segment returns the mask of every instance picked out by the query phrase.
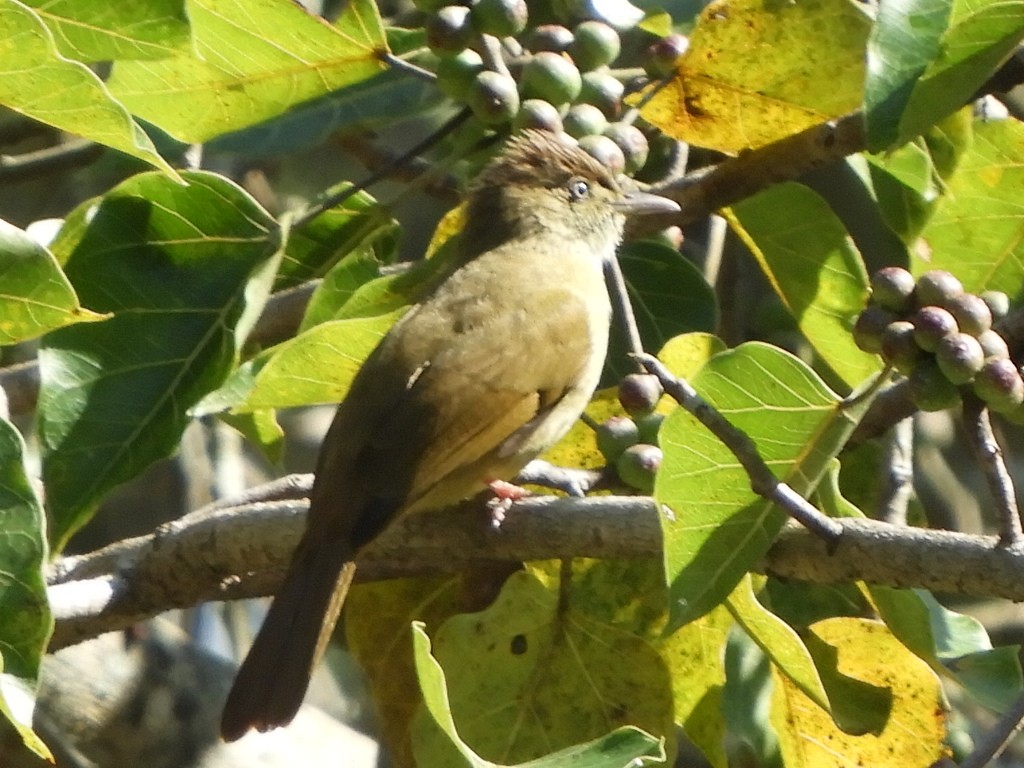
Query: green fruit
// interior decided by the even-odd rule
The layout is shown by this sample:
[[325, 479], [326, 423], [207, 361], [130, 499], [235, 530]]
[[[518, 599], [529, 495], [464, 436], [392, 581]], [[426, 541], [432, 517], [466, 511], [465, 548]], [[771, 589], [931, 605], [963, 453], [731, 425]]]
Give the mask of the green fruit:
[[626, 449], [619, 457], [616, 462], [616, 470], [623, 483], [644, 493], [649, 493], [653, 492], [656, 474], [663, 460], [663, 453], [657, 446], [643, 444], [636, 444]]
[[675, 71], [679, 58], [687, 51], [689, 44], [688, 38], [679, 34], [672, 34], [650, 45], [645, 54], [644, 68], [651, 77], [658, 79], [668, 76]]
[[683, 244], [684, 236], [682, 229], [677, 226], [671, 226], [651, 235], [647, 236], [646, 239], [651, 241], [668, 247], [674, 250], [679, 250]]
[[639, 442], [657, 446], [659, 432], [665, 417], [663, 413], [653, 412], [636, 419], [639, 432]]
[[576, 104], [569, 109], [563, 120], [564, 130], [570, 135], [578, 139], [588, 135], [600, 135], [607, 126], [607, 120], [601, 110], [590, 104]]
[[987, 303], [979, 296], [969, 293], [963, 293], [952, 298], [943, 305], [955, 318], [961, 331], [972, 335], [977, 336], [991, 328], [993, 319], [991, 311]]
[[1009, 358], [1009, 352], [1008, 346], [1001, 334], [994, 330], [990, 329], [978, 335], [977, 338], [984, 352], [986, 359], [993, 358]]
[[981, 298], [988, 306], [992, 315], [994, 320], [999, 320], [1005, 317], [1009, 313], [1010, 303], [1007, 294], [1001, 291], [992, 290], [981, 293]]
[[862, 350], [869, 353], [876, 354], [881, 351], [882, 336], [886, 328], [892, 323], [898, 320], [898, 316], [891, 312], [874, 305], [868, 305], [858, 316], [853, 329], [853, 335], [856, 345]]
[[590, 135], [579, 139], [579, 147], [603, 164], [612, 174], [617, 175], [623, 173], [625, 166], [625, 157], [621, 149], [609, 137], [602, 135]]
[[587, 72], [612, 63], [617, 59], [621, 50], [621, 43], [618, 32], [609, 25], [599, 21], [583, 21], [574, 28], [574, 41], [568, 50], [581, 71]]
[[926, 353], [920, 348], [914, 337], [914, 325], [908, 321], [898, 320], [889, 324], [882, 333], [880, 351], [884, 360], [905, 375], [908, 375], [919, 362], [926, 357]]
[[639, 431], [637, 425], [632, 419], [622, 416], [609, 417], [595, 432], [598, 449], [609, 464], [615, 463], [626, 449], [639, 442]]
[[437, 69], [437, 83], [442, 92], [455, 100], [464, 101], [471, 85], [476, 78], [485, 68], [482, 58], [479, 53], [471, 49], [466, 49], [454, 55], [446, 57], [440, 59]]
[[917, 307], [924, 307], [932, 305], [944, 306], [947, 301], [963, 293], [963, 287], [961, 283], [954, 275], [944, 270], [930, 270], [919, 277], [914, 290], [914, 298]]
[[519, 94], [514, 80], [509, 76], [491, 71], [484, 71], [479, 74], [470, 86], [466, 95], [466, 102], [477, 119], [483, 124], [493, 126], [507, 123], [513, 119], [519, 110]]
[[994, 358], [986, 361], [975, 377], [973, 384], [974, 392], [994, 411], [1000, 413], [1008, 413], [1017, 409], [1024, 403], [1024, 382], [1017, 368], [1011, 360]]
[[934, 352], [942, 338], [959, 331], [956, 321], [950, 312], [938, 306], [924, 306], [913, 315], [911, 320], [915, 328], [915, 338], [923, 350]]
[[450, 5], [441, 8], [426, 20], [424, 27], [428, 46], [436, 53], [441, 56], [457, 53], [465, 49], [474, 35], [474, 30], [470, 20], [470, 9], [464, 6]]
[[573, 33], [566, 27], [554, 24], [545, 24], [535, 28], [530, 35], [526, 45], [529, 50], [535, 53], [542, 51], [560, 53], [567, 51], [574, 40]]
[[653, 412], [664, 392], [663, 386], [658, 378], [652, 374], [634, 373], [623, 376], [618, 387], [618, 399], [624, 410], [634, 418], [648, 415]]
[[625, 160], [625, 172], [630, 175], [646, 163], [649, 151], [647, 137], [637, 128], [631, 124], [619, 122], [611, 124], [605, 129], [604, 134], [613, 140], [623, 152]]
[[578, 96], [582, 87], [582, 79], [579, 71], [572, 61], [560, 54], [543, 51], [536, 54], [527, 62], [522, 71], [521, 82], [522, 93], [529, 98], [539, 98], [558, 106], [571, 102]]
[[624, 84], [613, 76], [603, 71], [592, 71], [583, 73], [581, 91], [576, 101], [591, 104], [599, 108], [610, 121], [616, 119], [622, 112], [622, 100], [624, 92]]
[[939, 368], [937, 363], [932, 359], [924, 359], [913, 370], [908, 377], [911, 398], [918, 408], [924, 411], [940, 411], [957, 406], [960, 402], [960, 394], [956, 385], [949, 381]]
[[471, 17], [473, 24], [478, 32], [499, 37], [516, 36], [526, 28], [528, 19], [528, 10], [525, 0], [476, 0], [471, 11]]
[[560, 133], [563, 129], [562, 119], [557, 109], [548, 102], [537, 99], [528, 99], [522, 103], [520, 109], [513, 122], [514, 130], [536, 129], [545, 130], [555, 133]]
[[981, 368], [985, 359], [984, 351], [976, 338], [968, 334], [960, 332], [949, 335], [941, 339], [935, 351], [935, 358], [939, 368], [949, 381], [957, 385], [965, 384], [972, 380]]
[[911, 307], [911, 299], [915, 286], [915, 280], [908, 270], [898, 267], [885, 267], [875, 272], [871, 278], [871, 301], [879, 306], [899, 314], [909, 311]]

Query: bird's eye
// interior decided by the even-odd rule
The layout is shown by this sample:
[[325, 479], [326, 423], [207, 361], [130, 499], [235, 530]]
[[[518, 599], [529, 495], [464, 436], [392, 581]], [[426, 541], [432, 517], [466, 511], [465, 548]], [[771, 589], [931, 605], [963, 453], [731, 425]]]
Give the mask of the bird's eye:
[[590, 191], [589, 183], [585, 179], [579, 178], [575, 178], [569, 182], [568, 187], [571, 201], [575, 202], [585, 198], [589, 195]]

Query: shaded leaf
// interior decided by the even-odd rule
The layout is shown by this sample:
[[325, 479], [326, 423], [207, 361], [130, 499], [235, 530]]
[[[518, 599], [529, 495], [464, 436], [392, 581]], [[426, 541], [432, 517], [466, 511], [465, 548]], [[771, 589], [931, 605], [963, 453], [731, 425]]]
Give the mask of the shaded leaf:
[[174, 175], [174, 171], [159, 155], [150, 140], [124, 107], [111, 96], [106, 87], [91, 70], [79, 63], [65, 58], [58, 53], [51, 32], [34, 12], [15, 0], [3, 0], [0, 4], [0, 104], [22, 115], [119, 150]]
[[49, 750], [32, 730], [32, 715], [41, 662], [53, 627], [53, 619], [47, 602], [44, 572], [47, 556], [44, 514], [25, 469], [25, 446], [16, 428], [8, 421], [0, 418], [0, 563], [4, 564], [0, 572], [0, 711], [15, 727], [28, 747], [39, 756], [52, 761]]
[[351, 0], [334, 26], [306, 12], [299, 4], [272, 0], [193, 0], [189, 6], [196, 53], [155, 61], [123, 61], [116, 64], [109, 83], [112, 92], [136, 114], [183, 141], [202, 142], [282, 114], [291, 107], [349, 85], [367, 80], [385, 69], [377, 55], [387, 47], [376, 5], [370, 0]]
[[844, 0], [812, 0], [796, 3], [774, 3], [763, 0], [720, 0], [704, 8], [690, 37], [690, 46], [681, 61], [676, 77], [640, 109], [643, 117], [673, 138], [731, 154], [757, 147], [855, 109], [860, 101], [865, 48], [871, 23], [861, 6]]
[[731, 224], [754, 254], [766, 277], [822, 360], [851, 388], [881, 368], [879, 357], [861, 351], [853, 342], [852, 328], [857, 316], [864, 306], [869, 293], [867, 270], [844, 226], [824, 199], [808, 188], [797, 183], [784, 183], [769, 188], [733, 206], [727, 215]]
[[88, 202], [71, 214], [53, 247], [84, 304], [112, 315], [109, 320], [64, 328], [46, 335], [40, 354], [41, 386], [38, 415], [48, 507], [53, 521], [51, 539], [59, 547], [89, 516], [104, 493], [173, 451], [187, 422], [187, 410], [205, 394], [220, 385], [236, 361], [237, 351], [268, 293], [277, 262], [268, 234], [276, 224], [241, 188], [214, 174], [188, 173], [186, 187], [151, 173], [127, 180], [99, 200]]

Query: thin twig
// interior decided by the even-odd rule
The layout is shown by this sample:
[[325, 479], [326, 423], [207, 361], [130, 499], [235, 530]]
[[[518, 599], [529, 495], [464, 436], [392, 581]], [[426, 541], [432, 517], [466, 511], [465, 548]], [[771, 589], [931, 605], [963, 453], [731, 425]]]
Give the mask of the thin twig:
[[481, 34], [479, 37], [480, 42], [479, 51], [486, 68], [504, 75], [511, 77], [510, 71], [502, 53], [500, 41], [496, 37], [486, 34]]
[[658, 377], [667, 393], [715, 435], [736, 457], [750, 478], [752, 490], [758, 495], [778, 505], [791, 516], [832, 545], [836, 544], [843, 532], [843, 526], [837, 521], [822, 514], [787, 484], [778, 479], [760, 456], [752, 439], [730, 422], [708, 402], [704, 400], [688, 382], [675, 376], [655, 357], [645, 354], [635, 355], [646, 370]]
[[0, 155], [0, 183], [9, 183], [36, 178], [41, 175], [62, 172], [88, 165], [104, 154], [106, 147], [100, 144], [83, 139], [70, 141], [51, 147], [17, 155]]
[[429, 82], [436, 82], [437, 78], [436, 74], [411, 62], [401, 58], [387, 51], [383, 51], [378, 54], [378, 58], [393, 68], [398, 69], [422, 80]]
[[971, 754], [961, 762], [959, 768], [985, 768], [1005, 750], [1009, 743], [1024, 727], [1024, 695], [1021, 695], [990, 730], [979, 740]]
[[1018, 509], [1013, 482], [1005, 463], [1002, 452], [993, 432], [988, 409], [980, 399], [971, 393], [964, 393], [963, 416], [970, 442], [994, 500], [1000, 523], [1000, 545], [1005, 546], [1014, 546], [1024, 543], [1024, 534]]
[[913, 490], [913, 419], [907, 418], [897, 423], [889, 436], [882, 461], [884, 475], [876, 518], [895, 525], [906, 525], [908, 504]]
[[[629, 350], [634, 355], [642, 355], [644, 351], [641, 338], [628, 293], [628, 289], [621, 268], [616, 258], [611, 258], [605, 262], [605, 274], [612, 302], [617, 312], [619, 321], [625, 333]], [[638, 370], [644, 370], [641, 364]]]
[[340, 204], [357, 193], [386, 178], [397, 169], [439, 142], [467, 119], [470, 114], [467, 109], [463, 109], [422, 140], [405, 152], [394, 158], [391, 162], [375, 171], [358, 183], [325, 198], [319, 201], [296, 218], [291, 226], [296, 230], [307, 224], [326, 211]]

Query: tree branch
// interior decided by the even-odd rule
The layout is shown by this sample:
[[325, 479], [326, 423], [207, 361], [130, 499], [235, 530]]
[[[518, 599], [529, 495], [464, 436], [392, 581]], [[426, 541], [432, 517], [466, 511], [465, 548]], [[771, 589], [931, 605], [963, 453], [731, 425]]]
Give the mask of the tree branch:
[[[277, 501], [250, 501], [237, 507], [221, 503], [193, 513], [146, 536], [120, 542], [90, 554], [59, 559], [49, 575], [49, 596], [57, 624], [49, 649], [56, 650], [171, 609], [190, 606], [202, 601], [260, 596], [274, 593], [303, 528], [307, 501], [282, 497], [301, 493], [309, 484], [298, 476], [247, 494], [249, 499], [265, 496]], [[597, 497], [578, 499], [541, 496], [514, 503], [499, 531], [493, 531], [484, 498], [451, 509], [419, 513], [392, 526], [360, 557], [358, 579], [367, 581], [431, 573], [452, 573], [484, 561], [513, 562], [571, 557], [622, 558], [661, 557], [662, 537], [656, 507], [648, 497]], [[826, 543], [797, 524], [788, 524], [758, 569], [773, 575], [823, 584], [858, 580], [898, 587], [920, 587], [942, 592], [1024, 600], [1024, 548], [998, 548], [996, 538], [889, 525], [874, 520], [842, 520], [843, 532], [830, 555]]]

